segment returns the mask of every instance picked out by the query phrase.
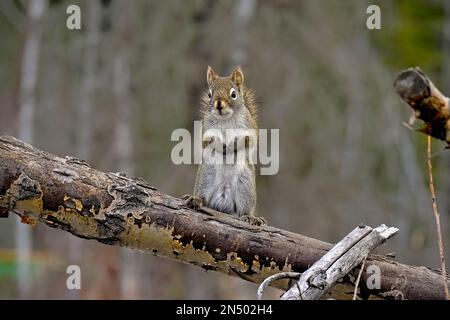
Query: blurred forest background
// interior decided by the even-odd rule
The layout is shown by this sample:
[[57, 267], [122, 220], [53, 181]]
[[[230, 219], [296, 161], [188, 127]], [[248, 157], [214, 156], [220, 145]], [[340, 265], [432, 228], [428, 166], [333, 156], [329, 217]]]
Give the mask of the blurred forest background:
[[[45, 0], [2, 0], [0, 4], [0, 134], [10, 134], [57, 155], [72, 155], [86, 160], [95, 168], [142, 177], [166, 193], [177, 196], [192, 192], [197, 166], [175, 166], [169, 158], [174, 143], [169, 140], [175, 128], [193, 128], [193, 120], [199, 119], [199, 95], [206, 87], [206, 67], [211, 64], [219, 74], [228, 74], [236, 64], [242, 65], [248, 86], [256, 91], [260, 107], [259, 127], [280, 129], [280, 170], [276, 176], [257, 176], [258, 212], [274, 226], [335, 243], [361, 222], [374, 226], [384, 223], [399, 227], [400, 231], [383, 250], [396, 252], [399, 262], [439, 267], [438, 251], [426, 172], [425, 136], [410, 131], [401, 124], [410, 117], [410, 109], [395, 93], [392, 83], [397, 73], [407, 67], [419, 65], [443, 92], [450, 95], [450, 1], [432, 0], [339, 1], [335, 0], [144, 1], [94, 0], [51, 1]], [[0, 298], [118, 299], [122, 298], [179, 299], [254, 298], [257, 286], [243, 281], [139, 252], [82, 240], [42, 225], [31, 227], [18, 224], [15, 216], [0, 221]], [[450, 152], [434, 141], [434, 161], [438, 203], [444, 224], [445, 242], [449, 253], [450, 184]], [[71, 264], [81, 266], [82, 291], [66, 290], [66, 267]], [[81, 8], [82, 30], [67, 30], [66, 25], [66, 7], [77, 3]], [[366, 9], [372, 3], [381, 7], [381, 30], [368, 30]], [[276, 297], [281, 293], [273, 288], [268, 296]]]

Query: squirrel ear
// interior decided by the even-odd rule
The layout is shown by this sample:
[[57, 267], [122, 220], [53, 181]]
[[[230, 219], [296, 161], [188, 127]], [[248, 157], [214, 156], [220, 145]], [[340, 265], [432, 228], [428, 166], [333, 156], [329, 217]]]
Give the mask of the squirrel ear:
[[210, 87], [212, 83], [212, 82], [217, 79], [218, 76], [217, 75], [213, 69], [209, 66], [208, 65], [207, 72], [207, 82]]
[[243, 84], [244, 80], [244, 76], [240, 66], [238, 66], [238, 67], [234, 69], [230, 76], [231, 79], [239, 89], [242, 84]]

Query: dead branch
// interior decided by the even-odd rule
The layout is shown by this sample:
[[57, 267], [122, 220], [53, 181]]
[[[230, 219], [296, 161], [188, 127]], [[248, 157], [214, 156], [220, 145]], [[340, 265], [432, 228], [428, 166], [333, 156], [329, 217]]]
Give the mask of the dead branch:
[[362, 262], [361, 267], [356, 280], [355, 287], [353, 295], [353, 299], [351, 300], [356, 300], [357, 295], [358, 291], [358, 288], [360, 281], [362, 273], [364, 270], [365, 264], [367, 257], [368, 256], [365, 256]]
[[281, 296], [281, 300], [316, 300], [323, 296], [337, 281], [347, 275], [353, 269], [363, 261], [368, 254], [396, 233], [399, 229], [382, 225], [374, 229], [368, 226], [360, 225], [351, 232], [310, 268], [301, 275], [297, 284], [293, 286]]
[[302, 273], [294, 272], [282, 272], [275, 274], [267, 278], [262, 282], [258, 288], [256, 298], [257, 296], [257, 300], [262, 300], [262, 296], [265, 289], [269, 286], [275, 281], [283, 279], [294, 279], [298, 280], [300, 278], [301, 274]]
[[425, 122], [425, 126], [418, 130], [433, 137], [450, 143], [450, 137], [448, 133], [450, 126], [450, 114], [449, 99], [440, 92], [434, 85], [428, 77], [424, 75], [420, 68], [416, 67], [402, 71], [397, 77], [394, 83], [396, 91], [404, 101], [408, 103], [414, 112], [414, 117]]

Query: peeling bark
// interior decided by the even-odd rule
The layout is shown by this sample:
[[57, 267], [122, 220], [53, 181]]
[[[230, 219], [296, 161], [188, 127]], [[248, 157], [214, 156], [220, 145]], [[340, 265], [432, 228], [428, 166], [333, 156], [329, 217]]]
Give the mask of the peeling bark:
[[[93, 239], [105, 244], [123, 246], [142, 250], [163, 257], [196, 265], [206, 270], [212, 270], [239, 277], [248, 281], [259, 283], [269, 276], [282, 271], [303, 272], [326, 253], [333, 245], [317, 240], [269, 226], [261, 227], [253, 226], [220, 212], [207, 214], [187, 208], [183, 200], [165, 194], [141, 179], [132, 179], [122, 174], [104, 173], [89, 167], [85, 162], [70, 157], [60, 158], [44, 152], [11, 137], [3, 136], [0, 140], [0, 213], [5, 215], [8, 210], [19, 215], [23, 222], [32, 224], [39, 221], [51, 227], [61, 229], [82, 238]], [[381, 270], [381, 289], [376, 291], [366, 290], [366, 297], [372, 294], [379, 297], [394, 290], [401, 293], [405, 299], [444, 299], [440, 273], [425, 267], [417, 267], [400, 264], [380, 255], [370, 255], [365, 264], [379, 266]], [[351, 299], [354, 278], [348, 275], [341, 284], [335, 286], [331, 292], [334, 297]], [[273, 283], [278, 287], [286, 290], [289, 286], [287, 280]], [[362, 289], [368, 276], [364, 271], [360, 285]]]

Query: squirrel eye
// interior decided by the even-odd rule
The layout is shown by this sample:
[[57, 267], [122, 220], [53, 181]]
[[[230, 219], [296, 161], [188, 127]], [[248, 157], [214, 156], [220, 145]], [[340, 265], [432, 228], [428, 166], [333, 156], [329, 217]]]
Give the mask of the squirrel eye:
[[208, 92], [208, 96], [211, 100], [212, 96], [212, 91], [210, 88]]
[[237, 94], [234, 88], [231, 88], [230, 93], [231, 98], [234, 100], [237, 98]]

